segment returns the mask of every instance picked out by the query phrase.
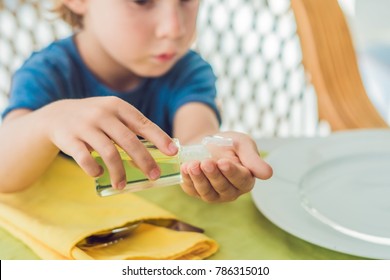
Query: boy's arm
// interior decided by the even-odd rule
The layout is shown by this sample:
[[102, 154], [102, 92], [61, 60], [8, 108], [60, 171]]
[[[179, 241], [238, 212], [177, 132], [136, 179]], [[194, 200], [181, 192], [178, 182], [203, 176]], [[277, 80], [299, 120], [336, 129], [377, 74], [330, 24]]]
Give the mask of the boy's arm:
[[36, 180], [37, 180], [48, 167], [60, 150], [49, 141], [46, 135], [46, 125], [40, 114], [39, 110], [34, 112], [26, 109], [18, 109], [9, 113], [4, 120], [0, 128], [0, 153], [1, 157], [0, 166], [0, 192], [12, 192], [21, 190], [32, 184]]
[[178, 138], [181, 144], [185, 144], [201, 142], [202, 138], [208, 135], [213, 135], [219, 132], [219, 125], [218, 120], [215, 113], [211, 108], [206, 105], [202, 103], [195, 102], [191, 102], [186, 104], [179, 108], [174, 118], [173, 133], [174, 137]]
[[0, 166], [0, 192], [12, 192], [22, 190], [30, 185], [43, 174], [60, 150], [73, 157], [83, 170], [91, 176], [101, 175], [102, 169], [91, 156], [90, 151], [95, 150], [101, 155], [108, 168], [113, 186], [120, 189], [125, 187], [125, 171], [119, 153], [115, 147], [114, 142], [123, 148], [140, 168], [151, 179], [158, 179], [160, 171], [156, 163], [136, 136], [139, 135], [151, 141], [163, 152], [168, 155], [173, 155], [177, 152], [177, 148], [168, 135], [127, 102], [115, 97], [95, 97], [93, 98], [59, 100], [34, 111], [17, 109], [9, 113], [0, 128], [0, 153], [1, 157]]
[[216, 134], [233, 139], [234, 147], [220, 147], [213, 151], [213, 158], [200, 161], [194, 161], [182, 164], [181, 169], [183, 180], [182, 188], [188, 194], [200, 198], [205, 201], [210, 202], [222, 202], [234, 200], [242, 194], [250, 191], [253, 187], [255, 182], [255, 178], [266, 179], [272, 177], [272, 168], [264, 161], [260, 157], [258, 153], [258, 149], [254, 141], [246, 134], [234, 132], [219, 132], [217, 118], [213, 110], [207, 106], [199, 103], [188, 103], [180, 108], [176, 114], [174, 120], [174, 136], [178, 138], [184, 144], [195, 142], [200, 142], [204, 136]]

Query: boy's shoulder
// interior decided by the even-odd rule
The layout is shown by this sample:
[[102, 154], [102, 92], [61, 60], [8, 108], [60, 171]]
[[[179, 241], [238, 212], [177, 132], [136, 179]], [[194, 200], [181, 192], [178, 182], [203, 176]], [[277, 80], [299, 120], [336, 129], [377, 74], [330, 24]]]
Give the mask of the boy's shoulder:
[[32, 53], [29, 58], [25, 60], [24, 64], [22, 65], [21, 70], [27, 68], [39, 69], [41, 66], [44, 69], [58, 68], [60, 65], [63, 67], [70, 63], [75, 63], [73, 62], [76, 58], [74, 51], [75, 47], [73, 41], [73, 36], [58, 40], [51, 43], [47, 46], [39, 50]]
[[197, 52], [193, 50], [189, 50], [176, 64], [165, 76], [164, 78], [171, 77], [175, 77], [175, 79], [180, 77], [185, 80], [192, 79], [189, 77], [195, 78], [200, 75], [203, 76], [206, 72], [208, 76], [209, 74], [214, 75], [211, 65]]
[[178, 62], [176, 65], [177, 68], [194, 68], [204, 66], [210, 66], [210, 65], [199, 53], [194, 50], [189, 50]]

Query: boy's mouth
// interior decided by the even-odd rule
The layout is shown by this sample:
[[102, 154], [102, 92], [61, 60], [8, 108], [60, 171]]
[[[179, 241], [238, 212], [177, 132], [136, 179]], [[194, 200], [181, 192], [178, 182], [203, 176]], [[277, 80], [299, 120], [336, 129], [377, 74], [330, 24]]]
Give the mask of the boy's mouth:
[[176, 57], [176, 53], [164, 53], [154, 56], [155, 59], [160, 62], [167, 62], [172, 60]]

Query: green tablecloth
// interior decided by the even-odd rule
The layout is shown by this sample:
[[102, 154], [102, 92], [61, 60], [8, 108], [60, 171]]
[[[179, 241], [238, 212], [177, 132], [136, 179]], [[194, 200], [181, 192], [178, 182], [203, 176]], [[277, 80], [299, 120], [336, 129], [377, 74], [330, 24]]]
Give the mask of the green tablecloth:
[[[170, 211], [183, 220], [205, 229], [207, 235], [219, 242], [220, 250], [210, 258], [219, 260], [244, 259], [252, 260], [257, 259], [358, 259], [360, 258], [325, 249], [302, 240], [289, 234], [275, 226], [258, 211], [253, 202], [250, 194], [243, 195], [237, 201], [221, 204], [209, 204], [188, 196], [177, 186], [141, 191], [139, 195], [153, 202]], [[0, 227], [0, 259], [34, 259], [38, 258], [31, 250]]]

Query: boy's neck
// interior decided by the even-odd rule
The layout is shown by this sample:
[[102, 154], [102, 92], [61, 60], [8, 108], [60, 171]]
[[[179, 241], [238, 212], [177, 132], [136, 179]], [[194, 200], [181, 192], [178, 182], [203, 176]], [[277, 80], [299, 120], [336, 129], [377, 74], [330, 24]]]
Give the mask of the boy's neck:
[[[75, 43], [81, 58], [89, 70], [104, 84], [115, 91], [126, 92], [133, 90], [139, 85], [143, 78], [135, 74], [114, 61], [110, 58], [104, 50], [100, 47], [98, 43], [93, 43], [90, 37], [82, 31], [81, 31], [74, 36]], [[91, 46], [95, 46], [92, 49]]]

